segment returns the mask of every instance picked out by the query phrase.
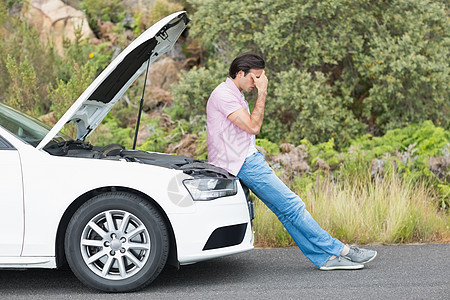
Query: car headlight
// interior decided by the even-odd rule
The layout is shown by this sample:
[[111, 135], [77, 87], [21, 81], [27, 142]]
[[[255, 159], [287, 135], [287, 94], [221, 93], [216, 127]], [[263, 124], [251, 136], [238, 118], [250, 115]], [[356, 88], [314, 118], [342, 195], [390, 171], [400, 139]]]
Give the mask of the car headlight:
[[211, 200], [222, 197], [236, 195], [237, 193], [237, 188], [236, 181], [232, 179], [218, 178], [197, 178], [195, 179], [187, 179], [183, 181], [184, 186], [185, 186], [194, 200], [199, 201]]

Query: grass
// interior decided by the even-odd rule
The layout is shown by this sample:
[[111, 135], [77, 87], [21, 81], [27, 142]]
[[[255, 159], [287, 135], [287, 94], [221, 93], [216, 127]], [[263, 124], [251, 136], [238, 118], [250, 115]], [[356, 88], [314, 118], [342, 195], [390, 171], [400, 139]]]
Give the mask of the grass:
[[[293, 189], [304, 201], [308, 210], [317, 222], [334, 237], [345, 243], [354, 244], [381, 244], [431, 242], [450, 242], [450, 218], [448, 212], [440, 212], [433, 198], [432, 191], [423, 183], [416, 184], [399, 178], [394, 173], [377, 180], [362, 176], [353, 178], [336, 183], [330, 180], [318, 179], [312, 184], [306, 185], [296, 182], [292, 184]], [[294, 242], [276, 217], [259, 199], [255, 199], [256, 217], [254, 222], [256, 241], [255, 245], [261, 247], [278, 247], [295, 246]]]

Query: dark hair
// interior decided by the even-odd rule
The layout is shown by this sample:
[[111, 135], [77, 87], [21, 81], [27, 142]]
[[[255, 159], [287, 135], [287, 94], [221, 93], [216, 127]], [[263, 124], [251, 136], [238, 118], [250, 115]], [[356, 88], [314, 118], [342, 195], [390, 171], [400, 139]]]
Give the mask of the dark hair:
[[255, 53], [248, 52], [238, 55], [232, 62], [229, 69], [229, 76], [234, 79], [239, 71], [244, 71], [245, 76], [249, 73], [250, 69], [264, 69], [265, 67], [265, 62], [263, 58]]

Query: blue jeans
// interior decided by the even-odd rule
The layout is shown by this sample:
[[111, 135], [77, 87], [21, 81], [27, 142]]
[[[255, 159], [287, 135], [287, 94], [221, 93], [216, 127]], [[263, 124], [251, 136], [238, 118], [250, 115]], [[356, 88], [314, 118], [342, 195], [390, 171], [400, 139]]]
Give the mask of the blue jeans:
[[316, 266], [321, 267], [332, 255], [339, 256], [344, 246], [342, 242], [334, 238], [327, 232], [321, 228], [306, 209], [303, 201], [280, 180], [266, 162], [263, 154], [256, 153], [246, 159], [237, 176], [250, 190], [272, 210], [284, 226], [300, 249], [309, 260]]

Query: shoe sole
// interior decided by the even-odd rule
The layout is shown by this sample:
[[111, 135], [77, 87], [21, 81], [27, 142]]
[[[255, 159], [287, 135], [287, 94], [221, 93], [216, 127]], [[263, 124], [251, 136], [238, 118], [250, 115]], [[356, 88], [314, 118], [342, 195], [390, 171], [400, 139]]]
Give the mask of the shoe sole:
[[326, 267], [322, 267], [318, 269], [325, 271], [336, 270], [356, 270], [364, 268], [364, 265], [355, 265], [353, 266], [344, 266]]
[[375, 259], [376, 255], [377, 257], [377, 252], [375, 252], [375, 255], [365, 262], [362, 263], [364, 264], [370, 262], [374, 259]]
[[371, 258], [366, 261], [360, 263], [364, 264], [368, 263], [375, 259], [376, 255], [377, 257], [377, 252], [375, 252], [375, 255], [371, 257]]

